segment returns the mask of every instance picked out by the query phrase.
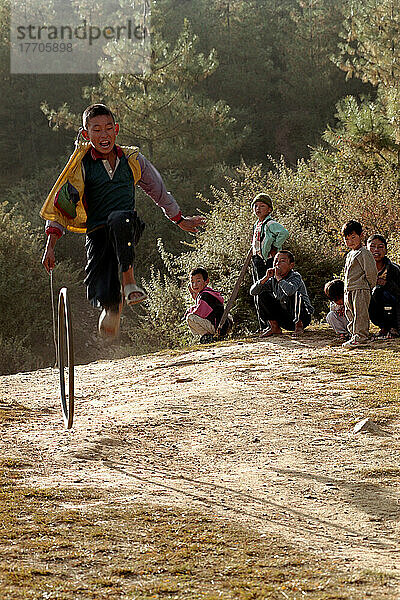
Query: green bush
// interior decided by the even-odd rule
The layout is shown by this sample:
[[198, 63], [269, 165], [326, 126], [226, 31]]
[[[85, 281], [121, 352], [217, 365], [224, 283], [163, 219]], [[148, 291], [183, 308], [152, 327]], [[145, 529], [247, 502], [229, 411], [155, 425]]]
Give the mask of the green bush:
[[[52, 365], [55, 357], [49, 277], [41, 264], [43, 236], [31, 231], [30, 225], [18, 213], [16, 207], [10, 209], [4, 202], [0, 207], [0, 329], [1, 333], [0, 350], [2, 357], [0, 374]], [[74, 320], [75, 355], [78, 363], [99, 357], [98, 343], [91, 333], [96, 331], [97, 313], [92, 310], [85, 299], [82, 271], [73, 266], [71, 262], [63, 261], [58, 263], [53, 273], [55, 303], [57, 304], [58, 289], [63, 286], [68, 287]]]
[[14, 337], [13, 339], [6, 338], [2, 335], [0, 335], [0, 375], [8, 374], [36, 369], [42, 366], [39, 358], [32, 353], [26, 346], [26, 339]]
[[[295, 172], [288, 178], [289, 171], [285, 168], [285, 182], [279, 178], [279, 171], [264, 173], [261, 165], [251, 166], [242, 163], [233, 177], [226, 177], [226, 188], [211, 188], [212, 198], [199, 197], [210, 209], [205, 229], [196, 235], [186, 251], [177, 256], [166, 251], [163, 243], [159, 242], [159, 249], [167, 273], [154, 272], [145, 284], [150, 293], [150, 299], [146, 306], [146, 315], [141, 322], [142, 329], [135, 339], [160, 340], [163, 346], [173, 346], [185, 344], [188, 339], [187, 327], [180, 322], [186, 308], [194, 303], [187, 291], [187, 275], [195, 266], [203, 266], [209, 271], [210, 284], [228, 298], [233, 288], [251, 244], [252, 226], [255, 221], [250, 202], [259, 191], [268, 191], [274, 199], [274, 209], [273, 216], [289, 230], [290, 236], [285, 246], [294, 252], [296, 259], [296, 268], [302, 274], [316, 310], [316, 318], [321, 318], [326, 304], [323, 295], [323, 284], [342, 268], [343, 258], [337, 246], [337, 240], [324, 229], [328, 226], [318, 217], [318, 207], [312, 199], [307, 197], [301, 184], [302, 172], [297, 182]], [[257, 328], [256, 317], [252, 300], [248, 291], [251, 284], [251, 276], [248, 272], [233, 311], [236, 335]]]
[[185, 310], [185, 300], [183, 290], [176, 279], [152, 270], [149, 280], [144, 283], [149, 297], [145, 304], [137, 308], [129, 321], [123, 324], [129, 338], [131, 347], [135, 353], [149, 352], [160, 349], [180, 346], [187, 338], [187, 328], [184, 320]]

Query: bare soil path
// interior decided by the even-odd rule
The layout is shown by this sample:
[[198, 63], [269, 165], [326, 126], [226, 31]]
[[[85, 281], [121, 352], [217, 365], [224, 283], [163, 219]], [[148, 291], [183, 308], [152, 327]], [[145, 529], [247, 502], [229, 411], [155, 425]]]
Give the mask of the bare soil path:
[[325, 360], [344, 351], [306, 337], [297, 340], [286, 337], [278, 340], [238, 342], [180, 353], [165, 353], [76, 367], [76, 412], [73, 430], [64, 431], [59, 407], [57, 371], [50, 369], [0, 378], [0, 404], [4, 409], [17, 403], [30, 410], [30, 423], [8, 423], [0, 436], [0, 456], [24, 459], [27, 486], [93, 486], [108, 490], [108, 504], [115, 505], [133, 500], [200, 510], [247, 525], [265, 535], [276, 533], [303, 549], [344, 560], [352, 567], [400, 574], [400, 477], [386, 481], [384, 473], [399, 472], [399, 422], [393, 421], [386, 427], [388, 435], [352, 434], [354, 423], [369, 413], [356, 389], [369, 379], [322, 368]]

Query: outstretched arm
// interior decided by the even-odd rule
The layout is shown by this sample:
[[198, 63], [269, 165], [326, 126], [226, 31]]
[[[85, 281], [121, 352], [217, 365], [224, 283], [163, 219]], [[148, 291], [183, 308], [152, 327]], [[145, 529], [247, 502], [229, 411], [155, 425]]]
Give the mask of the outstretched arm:
[[195, 215], [197, 216], [186, 217], [182, 217], [182, 220], [177, 222], [178, 225], [182, 230], [195, 233], [198, 231], [198, 227], [205, 225], [206, 221], [206, 217]]
[[138, 160], [141, 170], [141, 178], [137, 183], [143, 190], [146, 194], [150, 196], [153, 200], [163, 211], [169, 219], [177, 224], [182, 230], [194, 233], [198, 231], [198, 227], [204, 225], [206, 221], [205, 217], [200, 216], [184, 217], [178, 204], [170, 192], [168, 192], [160, 174], [151, 162], [144, 157], [141, 153], [138, 153]]

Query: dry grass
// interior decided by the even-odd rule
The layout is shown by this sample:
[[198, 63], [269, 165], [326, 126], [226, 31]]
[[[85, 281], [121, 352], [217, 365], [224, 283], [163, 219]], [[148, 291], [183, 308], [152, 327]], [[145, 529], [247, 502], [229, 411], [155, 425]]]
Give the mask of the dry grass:
[[215, 515], [181, 511], [176, 509], [132, 504], [110, 508], [104, 491], [65, 489], [35, 489], [23, 487], [19, 478], [27, 467], [27, 462], [7, 461], [2, 464], [0, 551], [2, 558], [0, 566], [1, 600], [40, 599], [74, 600], [78, 599], [115, 600], [125, 598], [148, 600], [152, 599], [207, 600], [228, 599], [251, 600], [271, 599], [358, 600], [368, 597], [395, 598], [394, 583], [389, 577], [374, 573], [360, 573], [356, 576], [345, 569], [343, 564], [300, 552], [278, 538], [262, 536], [224, 521]]
[[381, 480], [390, 479], [400, 479], [400, 468], [395, 468], [383, 467], [381, 468], [370, 469], [366, 468], [359, 471], [360, 476], [365, 479], [377, 479]]
[[362, 402], [369, 411], [369, 415], [374, 418], [382, 425], [399, 418], [400, 412], [400, 341], [392, 341], [386, 346], [379, 343], [370, 345], [350, 352], [339, 349], [336, 356], [323, 356], [304, 361], [304, 366], [313, 367], [333, 373], [342, 379], [348, 378], [348, 389], [353, 392]]
[[[302, 552], [278, 537], [268, 536], [235, 525], [217, 515], [130, 502], [111, 507], [105, 490], [68, 488], [42, 489], [28, 488], [23, 485], [25, 472], [30, 469], [30, 457], [20, 461], [11, 459], [1, 462], [0, 517], [0, 600], [119, 600], [123, 599], [140, 600], [267, 600], [365, 600], [369, 598], [395, 600], [398, 596], [398, 581], [388, 575], [374, 572], [354, 572], [343, 562]], [[398, 414], [400, 383], [400, 353], [394, 348], [368, 349], [352, 353], [338, 352], [337, 356], [326, 356], [303, 362], [306, 367], [316, 367], [343, 377], [357, 377], [356, 385], [353, 378], [349, 384], [372, 412], [381, 420], [393, 418]], [[22, 406], [13, 408], [0, 406], [0, 426], [5, 427], [16, 420], [29, 425], [29, 415]], [[386, 468], [385, 472], [368, 470], [361, 474], [366, 478], [399, 478], [399, 470]]]

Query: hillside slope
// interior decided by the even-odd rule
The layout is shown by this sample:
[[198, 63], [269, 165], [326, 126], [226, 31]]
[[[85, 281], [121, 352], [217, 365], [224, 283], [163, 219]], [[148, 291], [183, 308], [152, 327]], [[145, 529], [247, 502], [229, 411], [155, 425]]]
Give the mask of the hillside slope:
[[[76, 367], [76, 412], [73, 430], [64, 430], [59, 407], [57, 371], [50, 369], [0, 378], [0, 408], [19, 408], [29, 417], [4, 423], [0, 438], [0, 456], [25, 460], [25, 484], [42, 487], [79, 486], [107, 489], [109, 505], [137, 501], [200, 510], [244, 525], [263, 534], [280, 535], [303, 550], [332, 557], [346, 564], [349, 570], [361, 568], [400, 574], [400, 488], [398, 412], [388, 414], [389, 403], [372, 406], [367, 391], [377, 377], [365, 365], [374, 364], [374, 351], [366, 350], [350, 355], [310, 333], [299, 340], [288, 337], [261, 342], [247, 341], [195, 349], [182, 353], [164, 353]], [[369, 415], [385, 424], [381, 435], [353, 434], [354, 423]]]

